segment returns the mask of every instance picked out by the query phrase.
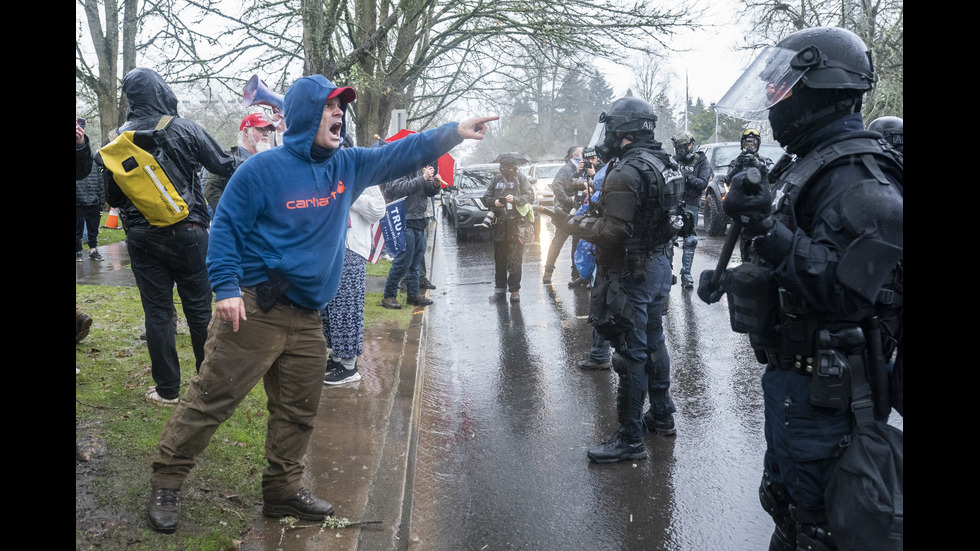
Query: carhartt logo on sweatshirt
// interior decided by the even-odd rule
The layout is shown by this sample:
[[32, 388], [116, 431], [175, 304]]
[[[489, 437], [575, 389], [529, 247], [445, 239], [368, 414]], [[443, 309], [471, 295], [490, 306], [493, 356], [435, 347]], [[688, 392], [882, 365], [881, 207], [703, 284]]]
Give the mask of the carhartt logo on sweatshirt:
[[286, 208], [291, 210], [294, 209], [299, 209], [321, 207], [327, 206], [340, 195], [344, 193], [345, 189], [345, 185], [340, 181], [338, 181], [338, 188], [325, 197], [316, 197], [305, 199], [291, 200], [286, 203]]

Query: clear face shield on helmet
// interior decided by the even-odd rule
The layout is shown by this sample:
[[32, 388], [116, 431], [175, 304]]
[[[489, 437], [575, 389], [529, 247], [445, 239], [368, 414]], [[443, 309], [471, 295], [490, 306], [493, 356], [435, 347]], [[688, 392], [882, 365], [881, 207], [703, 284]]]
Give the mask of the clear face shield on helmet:
[[793, 86], [802, 78], [808, 67], [793, 67], [792, 62], [797, 55], [797, 51], [774, 47], [766, 47], [745, 71], [715, 106], [717, 111], [745, 120], [759, 121], [768, 119], [768, 109], [790, 96]]

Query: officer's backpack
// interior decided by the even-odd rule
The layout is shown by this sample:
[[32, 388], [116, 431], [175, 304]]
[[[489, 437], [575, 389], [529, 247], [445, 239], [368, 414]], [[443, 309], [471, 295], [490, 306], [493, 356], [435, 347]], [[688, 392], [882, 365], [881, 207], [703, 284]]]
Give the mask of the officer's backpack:
[[110, 172], [117, 185], [150, 224], [160, 227], [169, 226], [185, 219], [189, 213], [188, 205], [172, 183], [168, 173], [177, 173], [171, 168], [170, 161], [159, 146], [160, 133], [169, 125], [174, 117], [167, 115], [162, 117], [154, 129], [137, 131], [111, 132], [109, 143], [102, 147], [96, 156], [96, 162]]

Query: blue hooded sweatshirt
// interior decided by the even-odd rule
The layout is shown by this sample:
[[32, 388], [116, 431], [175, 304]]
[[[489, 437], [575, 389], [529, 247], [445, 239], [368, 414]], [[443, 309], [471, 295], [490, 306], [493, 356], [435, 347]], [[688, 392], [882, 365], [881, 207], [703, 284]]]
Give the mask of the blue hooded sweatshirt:
[[[315, 159], [313, 149], [324, 106], [335, 85], [320, 75], [300, 78], [285, 94], [283, 105], [287, 127], [281, 146], [250, 156], [235, 172], [229, 181], [211, 227], [207, 260], [210, 281], [217, 300], [241, 296], [240, 287], [254, 286], [269, 279], [268, 271], [273, 268], [286, 276], [291, 284], [284, 294], [295, 303], [311, 309], [323, 309], [336, 293], [346, 250], [345, 243], [350, 207], [364, 189], [405, 175], [420, 169], [462, 142], [457, 132], [457, 123], [449, 123], [435, 129], [410, 135], [383, 148], [318, 149]], [[346, 135], [346, 108], [344, 104], [345, 121], [341, 131], [341, 141]]]

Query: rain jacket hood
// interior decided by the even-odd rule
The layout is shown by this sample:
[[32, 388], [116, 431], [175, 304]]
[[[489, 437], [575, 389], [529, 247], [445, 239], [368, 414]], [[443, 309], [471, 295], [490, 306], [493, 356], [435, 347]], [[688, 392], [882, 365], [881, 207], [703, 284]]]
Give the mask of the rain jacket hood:
[[127, 73], [123, 80], [123, 91], [128, 99], [129, 103], [127, 114], [127, 121], [137, 119], [152, 117], [158, 118], [163, 115], [178, 116], [178, 101], [176, 96], [168, 85], [159, 74], [150, 69], [144, 68], [136, 68]]
[[[283, 108], [287, 129], [283, 137], [283, 145], [296, 155], [313, 162], [312, 152], [314, 143], [320, 123], [323, 110], [329, 95], [337, 86], [320, 74], [301, 78], [292, 85], [284, 96]], [[347, 104], [341, 103], [344, 116], [340, 137], [343, 144], [347, 131]], [[326, 151], [327, 158], [332, 157], [339, 149]]]

